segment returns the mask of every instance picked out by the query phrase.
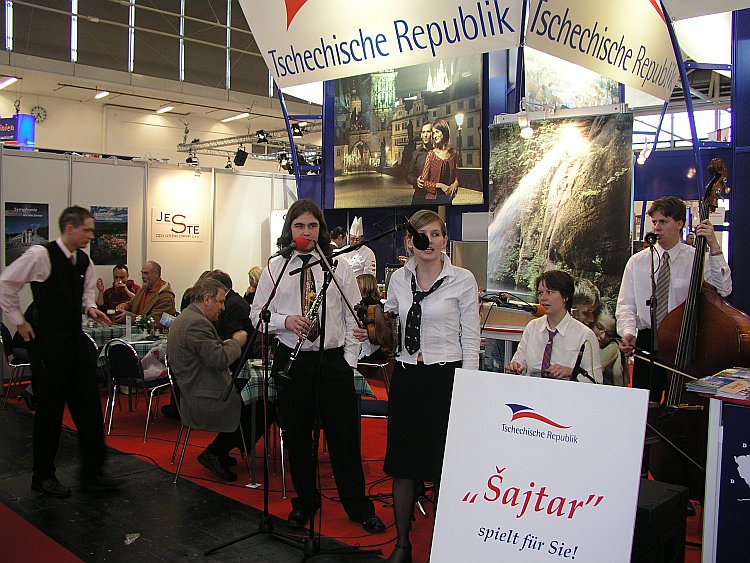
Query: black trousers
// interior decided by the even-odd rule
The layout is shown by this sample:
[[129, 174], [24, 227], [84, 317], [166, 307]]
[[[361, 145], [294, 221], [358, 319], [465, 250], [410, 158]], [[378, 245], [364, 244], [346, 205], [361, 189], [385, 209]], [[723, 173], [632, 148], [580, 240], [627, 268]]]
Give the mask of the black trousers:
[[37, 406], [34, 418], [33, 439], [34, 466], [32, 480], [38, 482], [55, 476], [56, 469], [54, 464], [60, 437], [64, 408], [66, 402], [77, 429], [81, 460], [81, 476], [92, 477], [98, 473], [105, 460], [105, 452], [102, 409], [96, 378], [96, 355], [81, 329], [64, 336], [38, 333], [30, 348], [30, 356], [32, 367], [32, 383]]
[[269, 426], [276, 420], [275, 407], [269, 401], [268, 408], [268, 417], [264, 416], [263, 407], [263, 400], [255, 401], [254, 435], [253, 432], [253, 420], [252, 405], [243, 404], [239, 424], [242, 428], [242, 434], [239, 427], [233, 432], [224, 432], [218, 433], [207, 449], [213, 453], [220, 455], [226, 455], [235, 447], [242, 450], [243, 446], [242, 439], [243, 432], [248, 448], [252, 448], [259, 439], [264, 436], [265, 430], [264, 422]]
[[[375, 514], [374, 505], [365, 494], [365, 482], [361, 459], [361, 451], [359, 437], [359, 418], [352, 369], [345, 361], [342, 347], [324, 351], [320, 373], [320, 383], [316, 402], [316, 393], [318, 368], [321, 356], [318, 352], [304, 352], [299, 354], [289, 374], [291, 379], [275, 376], [279, 399], [279, 412], [283, 430], [285, 444], [288, 448], [291, 474], [297, 497], [292, 500], [292, 506], [310, 515], [311, 507], [318, 508], [321, 502], [313, 463], [313, 429], [318, 416], [325, 434], [339, 497], [346, 512], [351, 519], [361, 522]], [[279, 345], [274, 360], [274, 371], [283, 370], [291, 353], [289, 348]]]
[[[650, 390], [650, 396], [649, 400], [653, 402], [661, 402], [662, 396], [666, 386], [667, 376], [667, 372], [664, 368], [654, 365], [647, 361], [636, 357], [634, 361], [633, 372], [633, 386], [637, 388], [646, 389]], [[649, 329], [638, 330], [638, 335], [636, 341], [637, 348], [651, 352], [652, 348], [651, 336], [653, 332]]]

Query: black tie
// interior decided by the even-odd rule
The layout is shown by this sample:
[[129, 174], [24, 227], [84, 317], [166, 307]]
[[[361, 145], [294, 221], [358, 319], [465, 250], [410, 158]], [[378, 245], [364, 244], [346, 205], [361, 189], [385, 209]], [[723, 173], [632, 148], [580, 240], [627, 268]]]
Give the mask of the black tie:
[[441, 278], [436, 281], [428, 291], [418, 291], [415, 277], [413, 273], [411, 283], [413, 295], [413, 302], [407, 316], [404, 342], [406, 350], [411, 354], [416, 353], [420, 348], [420, 328], [422, 312], [421, 305], [421, 301], [437, 289], [442, 283], [445, 278]]

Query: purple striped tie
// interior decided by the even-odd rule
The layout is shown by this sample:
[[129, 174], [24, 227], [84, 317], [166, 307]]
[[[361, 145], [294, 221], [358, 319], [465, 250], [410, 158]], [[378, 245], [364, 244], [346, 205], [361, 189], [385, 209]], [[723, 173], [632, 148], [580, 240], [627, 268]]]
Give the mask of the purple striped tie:
[[541, 365], [541, 373], [543, 377], [549, 368], [551, 364], [551, 357], [553, 344], [553, 340], [556, 334], [557, 334], [557, 330], [549, 331], [551, 330], [547, 329], [549, 336], [549, 338], [545, 348]]

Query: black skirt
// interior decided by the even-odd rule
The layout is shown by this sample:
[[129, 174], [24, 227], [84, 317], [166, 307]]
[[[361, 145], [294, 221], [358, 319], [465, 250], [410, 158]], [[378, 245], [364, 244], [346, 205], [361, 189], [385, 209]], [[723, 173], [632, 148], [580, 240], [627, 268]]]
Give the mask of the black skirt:
[[384, 470], [386, 474], [396, 477], [434, 482], [440, 482], [455, 370], [462, 362], [427, 365], [421, 364], [413, 365], [397, 362], [389, 392], [388, 435]]

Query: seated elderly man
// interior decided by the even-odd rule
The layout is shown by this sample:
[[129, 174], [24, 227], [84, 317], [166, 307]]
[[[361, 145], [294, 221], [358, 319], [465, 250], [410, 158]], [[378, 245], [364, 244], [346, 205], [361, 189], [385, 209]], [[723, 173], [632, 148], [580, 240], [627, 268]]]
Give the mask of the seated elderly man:
[[224, 393], [231, 381], [230, 365], [241, 357], [241, 348], [247, 343], [247, 333], [243, 330], [236, 331], [229, 339], [221, 340], [213, 324], [224, 309], [227, 288], [216, 279], [202, 278], [197, 281], [193, 289], [191, 304], [180, 314], [171, 326], [167, 347], [169, 362], [173, 377], [180, 389], [180, 412], [183, 424], [198, 429], [220, 432], [213, 441], [198, 457], [199, 463], [208, 469], [218, 478], [225, 481], [234, 481], [238, 477], [225, 466], [229, 451], [235, 446], [239, 430], [242, 402], [238, 394], [233, 393], [227, 401], [222, 400]]
[[161, 327], [159, 322], [163, 313], [176, 315], [175, 302], [175, 295], [169, 283], [161, 279], [161, 267], [157, 262], [147, 261], [143, 266], [141, 272], [143, 285], [131, 300], [117, 306], [115, 321], [119, 323], [125, 322], [126, 317], [136, 317], [149, 314], [154, 320], [157, 327]]

